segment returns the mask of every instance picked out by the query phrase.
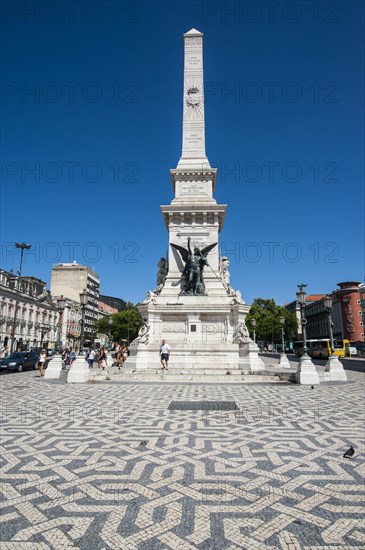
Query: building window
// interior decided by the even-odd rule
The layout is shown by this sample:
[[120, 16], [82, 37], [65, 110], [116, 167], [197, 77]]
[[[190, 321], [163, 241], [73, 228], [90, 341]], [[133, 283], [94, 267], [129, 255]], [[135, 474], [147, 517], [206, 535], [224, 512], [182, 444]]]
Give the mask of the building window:
[[196, 325], [191, 325], [190, 330], [192, 332], [196, 332]]

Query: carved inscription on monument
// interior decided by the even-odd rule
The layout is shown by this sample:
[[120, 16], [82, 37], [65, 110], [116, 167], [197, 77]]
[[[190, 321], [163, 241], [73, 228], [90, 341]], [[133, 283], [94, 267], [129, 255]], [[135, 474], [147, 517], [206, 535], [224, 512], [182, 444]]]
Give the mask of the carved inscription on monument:
[[194, 68], [200, 68], [202, 65], [202, 60], [201, 56], [198, 56], [192, 55], [188, 57], [187, 56], [186, 63], [189, 68], [193, 67]]
[[195, 145], [201, 143], [202, 143], [202, 135], [194, 132], [193, 133], [189, 133], [187, 136], [187, 141], [189, 144], [190, 145]]
[[186, 328], [185, 325], [175, 324], [166, 324], [164, 327], [164, 332], [179, 333], [184, 333], [186, 332]]
[[200, 37], [194, 37], [196, 38], [191, 37], [187, 37], [186, 39], [185, 37], [185, 44], [188, 45], [201, 45], [202, 43], [202, 38]]
[[180, 191], [181, 195], [182, 195], [202, 194], [206, 195], [207, 193], [206, 188], [204, 184], [192, 183], [185, 183], [185, 182], [180, 184]]

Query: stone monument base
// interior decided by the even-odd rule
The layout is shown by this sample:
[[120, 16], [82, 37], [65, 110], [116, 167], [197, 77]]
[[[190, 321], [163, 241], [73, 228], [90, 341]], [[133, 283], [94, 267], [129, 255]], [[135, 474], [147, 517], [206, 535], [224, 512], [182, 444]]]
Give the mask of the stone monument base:
[[45, 380], [54, 379], [59, 379], [61, 375], [61, 373], [63, 366], [63, 362], [62, 358], [60, 354], [56, 354], [49, 362], [44, 372], [44, 378]]
[[70, 368], [67, 378], [67, 383], [82, 383], [89, 382], [91, 378], [90, 370], [87, 362], [84, 356], [77, 356], [77, 357]]

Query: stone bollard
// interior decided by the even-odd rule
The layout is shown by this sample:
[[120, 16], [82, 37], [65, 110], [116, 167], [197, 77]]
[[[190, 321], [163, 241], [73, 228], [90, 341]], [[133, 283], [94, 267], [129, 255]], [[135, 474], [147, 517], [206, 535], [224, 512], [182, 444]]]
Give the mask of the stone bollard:
[[283, 368], [291, 368], [291, 366], [288, 358], [286, 354], [285, 353], [281, 353], [279, 364], [280, 367]]
[[296, 376], [296, 380], [298, 384], [307, 385], [315, 385], [319, 384], [319, 377], [316, 368], [308, 354], [304, 354], [300, 357], [300, 361], [297, 369]]
[[252, 372], [256, 371], [265, 370], [265, 365], [261, 358], [260, 358], [258, 354], [259, 350], [257, 344], [251, 341], [252, 342], [244, 343], [239, 345], [239, 368], [242, 370], [248, 370]]
[[63, 362], [62, 358], [60, 354], [55, 354], [51, 360], [48, 363], [47, 367], [44, 372], [44, 378], [45, 380], [52, 379], [59, 379], [61, 375], [61, 373], [63, 366]]
[[330, 381], [340, 381], [347, 382], [347, 375], [339, 358], [335, 355], [328, 356], [328, 360], [325, 365], [325, 372], [329, 372], [330, 376]]
[[91, 377], [90, 369], [85, 357], [81, 355], [78, 355], [69, 370], [67, 378], [67, 383], [85, 383], [90, 381]]

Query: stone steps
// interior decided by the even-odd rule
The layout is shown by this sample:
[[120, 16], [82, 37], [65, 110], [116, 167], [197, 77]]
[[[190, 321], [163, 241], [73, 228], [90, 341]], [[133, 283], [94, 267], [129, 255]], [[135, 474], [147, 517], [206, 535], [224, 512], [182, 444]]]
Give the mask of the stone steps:
[[176, 370], [163, 371], [161, 370], [145, 370], [135, 371], [124, 369], [120, 370], [112, 368], [105, 371], [92, 373], [92, 381], [99, 382], [106, 380], [113, 382], [119, 382], [128, 381], [173, 383], [177, 382], [216, 383], [223, 383], [227, 384], [238, 383], [242, 384], [259, 383], [288, 383], [292, 372], [288, 371], [284, 373], [272, 372], [266, 370], [251, 374], [245, 373], [239, 370], [231, 371], [231, 374], [226, 374], [224, 370], [214, 373], [210, 371], [202, 369], [192, 371], [191, 369]]

